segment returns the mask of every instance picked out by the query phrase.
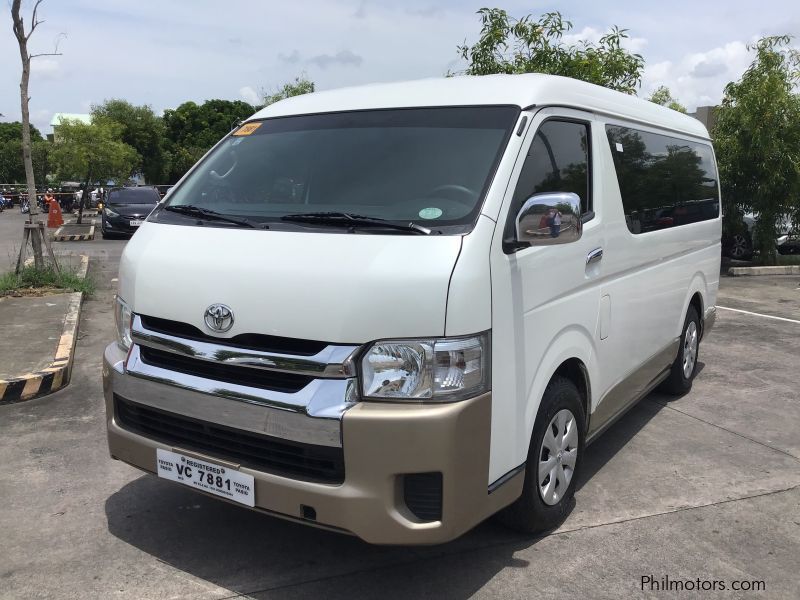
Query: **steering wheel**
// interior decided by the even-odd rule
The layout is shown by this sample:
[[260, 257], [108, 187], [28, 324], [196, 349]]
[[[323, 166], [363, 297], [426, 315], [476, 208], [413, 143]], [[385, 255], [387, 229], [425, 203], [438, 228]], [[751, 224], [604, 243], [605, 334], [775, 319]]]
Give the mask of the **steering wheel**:
[[446, 184], [435, 187], [425, 194], [425, 198], [440, 196], [444, 193], [445, 197], [447, 197], [467, 205], [472, 205], [477, 195], [476, 192], [462, 185], [456, 184]]

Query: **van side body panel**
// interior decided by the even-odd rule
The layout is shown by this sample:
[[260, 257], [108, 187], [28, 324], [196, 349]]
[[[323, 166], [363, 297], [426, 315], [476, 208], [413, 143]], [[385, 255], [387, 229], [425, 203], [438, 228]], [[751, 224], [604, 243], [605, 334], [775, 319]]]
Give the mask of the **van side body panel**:
[[[567, 109], [545, 108], [534, 115], [500, 209], [491, 251], [492, 270], [493, 398], [490, 482], [525, 462], [534, 422], [547, 384], [562, 362], [576, 357], [583, 363], [590, 381], [589, 434], [598, 433], [663, 380], [676, 356], [686, 311], [695, 292], [701, 296], [704, 309], [714, 305], [719, 281], [721, 217], [641, 234], [632, 234], [627, 225], [617, 177], [605, 129], [606, 122], [627, 124], [623, 121]], [[503, 254], [502, 237], [510, 202], [530, 142], [544, 118], [555, 116], [591, 119], [593, 202], [595, 217], [585, 225], [581, 240], [560, 246], [526, 248], [509, 255]], [[586, 266], [586, 252], [602, 247], [603, 259], [592, 266]], [[630, 126], [661, 133], [660, 129], [631, 122]], [[685, 136], [694, 143], [702, 139]], [[673, 130], [668, 135], [680, 138]]]
[[[492, 325], [492, 379], [493, 399], [491, 453], [489, 482], [493, 481], [525, 462], [534, 421], [545, 389], [552, 375], [564, 360], [577, 357], [583, 363], [591, 379], [597, 378], [595, 333], [598, 326], [598, 312], [603, 263], [586, 266], [588, 252], [604, 245], [604, 215], [598, 204], [602, 199], [594, 192], [596, 217], [584, 225], [582, 239], [568, 244], [525, 248], [511, 254], [504, 254], [502, 239], [511, 201], [528, 149], [539, 125], [546, 119], [559, 116], [587, 121], [593, 118], [590, 114], [567, 110], [543, 109], [533, 117], [502, 206], [491, 247]], [[605, 175], [592, 162], [592, 181], [601, 181]]]

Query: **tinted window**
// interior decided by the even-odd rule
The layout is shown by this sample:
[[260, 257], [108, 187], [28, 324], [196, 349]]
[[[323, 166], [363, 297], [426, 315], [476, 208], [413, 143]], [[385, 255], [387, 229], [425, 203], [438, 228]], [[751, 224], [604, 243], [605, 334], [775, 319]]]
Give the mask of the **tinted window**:
[[263, 120], [223, 141], [170, 195], [169, 205], [191, 204], [223, 213], [279, 222], [283, 215], [323, 211], [349, 212], [405, 223], [412, 221], [435, 226], [469, 225], [478, 213], [491, 176], [520, 110], [516, 107], [484, 106], [367, 111], [287, 117]]
[[112, 189], [109, 193], [108, 204], [156, 204], [160, 199], [158, 192], [153, 188], [145, 187], [140, 188], [126, 188]]
[[514, 194], [511, 215], [516, 215], [523, 202], [535, 194], [547, 192], [571, 192], [580, 196], [582, 213], [591, 209], [589, 170], [588, 124], [551, 120], [543, 123], [535, 135], [527, 156]]
[[719, 211], [719, 198], [716, 169], [711, 146], [682, 139], [618, 126], [607, 126], [606, 130], [619, 184], [627, 225], [630, 231], [637, 234], [717, 218]]

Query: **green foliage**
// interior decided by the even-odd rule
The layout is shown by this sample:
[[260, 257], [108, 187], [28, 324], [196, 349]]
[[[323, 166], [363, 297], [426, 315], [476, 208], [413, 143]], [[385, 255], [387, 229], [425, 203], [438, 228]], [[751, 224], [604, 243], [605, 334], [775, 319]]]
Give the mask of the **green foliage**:
[[133, 174], [141, 158], [133, 148], [120, 140], [124, 127], [111, 119], [95, 118], [91, 124], [76, 122], [62, 122], [59, 128], [59, 139], [53, 144], [50, 159], [60, 178], [91, 182], [110, 179], [125, 180]]
[[776, 263], [775, 241], [780, 222], [788, 214], [794, 214], [794, 223], [800, 222], [800, 96], [795, 90], [800, 80], [800, 53], [790, 47], [791, 36], [764, 37], [755, 44], [756, 58], [739, 81], [727, 84], [721, 106], [717, 112], [713, 133], [722, 183], [723, 207], [729, 219], [737, 222], [744, 211], [753, 211], [757, 216], [754, 233], [754, 244], [762, 264]]
[[273, 92], [268, 94], [262, 92], [264, 105], [267, 106], [284, 99], [309, 93], [315, 92], [315, 86], [314, 82], [310, 80], [303, 74], [295, 78], [293, 82], [288, 82], [278, 89]]
[[74, 271], [70, 271], [62, 267], [60, 273], [55, 271], [51, 266], [40, 270], [32, 266], [23, 268], [18, 274], [11, 272], [0, 275], [0, 296], [7, 295], [19, 290], [42, 288], [56, 288], [68, 291], [75, 291], [84, 292], [88, 297], [94, 293], [95, 287], [92, 280], [79, 277]]
[[149, 105], [136, 106], [124, 100], [118, 99], [106, 100], [103, 104], [91, 107], [93, 118], [109, 119], [114, 121], [122, 126], [120, 140], [135, 149], [140, 157], [140, 161], [135, 168], [140, 169], [147, 182], [155, 184], [162, 182], [167, 174], [167, 167], [165, 163], [164, 142], [164, 126], [161, 118], [156, 115]]
[[[21, 140], [22, 134], [22, 122], [14, 121], [16, 122], [10, 122], [0, 123], [0, 143], [9, 141], [10, 140]], [[44, 139], [38, 129], [34, 126], [30, 125], [31, 141], [40, 141]]]
[[[0, 123], [0, 183], [25, 183], [25, 173], [22, 155], [22, 148], [21, 144], [22, 128], [21, 122]], [[42, 171], [37, 168], [37, 147], [40, 160], [38, 165], [41, 167], [43, 155], [44, 139], [38, 129], [31, 125], [30, 129], [33, 146], [34, 168], [37, 180], [44, 181], [44, 177], [40, 178]]]
[[470, 64], [464, 72], [468, 75], [535, 73], [555, 74], [582, 80], [631, 94], [640, 86], [644, 63], [642, 56], [625, 50], [621, 45], [622, 40], [628, 37], [627, 30], [614, 27], [600, 39], [597, 44], [584, 40], [575, 45], [565, 45], [562, 40], [563, 35], [572, 29], [572, 23], [564, 19], [560, 12], [549, 12], [536, 19], [531, 14], [519, 19], [510, 18], [506, 10], [483, 8], [478, 11], [482, 22], [480, 39], [473, 46], [463, 45], [458, 47], [458, 54]]
[[202, 155], [228, 133], [241, 120], [251, 116], [257, 108], [243, 101], [209, 100], [200, 105], [190, 101], [182, 104], [176, 108], [164, 111], [163, 121], [166, 138], [165, 145], [169, 160], [168, 180], [174, 184]]
[[687, 111], [685, 107], [672, 97], [671, 93], [668, 87], [662, 85], [654, 91], [648, 99], [649, 101], [669, 108], [685, 114]]

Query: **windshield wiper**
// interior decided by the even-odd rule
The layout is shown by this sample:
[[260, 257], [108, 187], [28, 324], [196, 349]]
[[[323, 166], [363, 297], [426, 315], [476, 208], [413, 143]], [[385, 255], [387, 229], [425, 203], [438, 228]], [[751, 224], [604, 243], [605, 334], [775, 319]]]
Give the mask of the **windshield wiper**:
[[263, 229], [268, 228], [266, 224], [257, 222], [243, 217], [228, 216], [213, 210], [203, 208], [192, 205], [169, 205], [164, 207], [164, 210], [197, 217], [202, 219], [222, 221], [231, 223], [246, 227]]
[[328, 224], [342, 226], [360, 226], [379, 227], [412, 232], [420, 234], [429, 235], [431, 230], [411, 222], [407, 224], [399, 224], [379, 218], [344, 212], [311, 212], [309, 213], [296, 213], [283, 216], [280, 220], [319, 224], [323, 225]]

